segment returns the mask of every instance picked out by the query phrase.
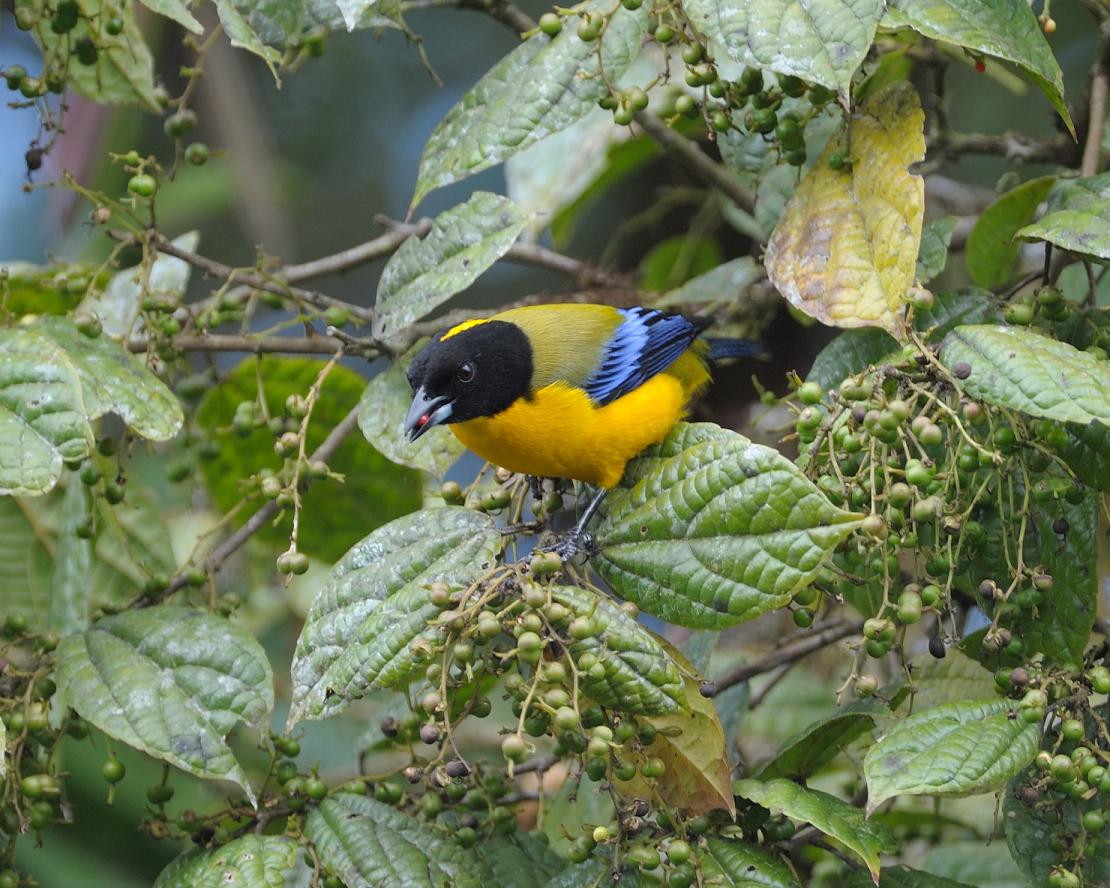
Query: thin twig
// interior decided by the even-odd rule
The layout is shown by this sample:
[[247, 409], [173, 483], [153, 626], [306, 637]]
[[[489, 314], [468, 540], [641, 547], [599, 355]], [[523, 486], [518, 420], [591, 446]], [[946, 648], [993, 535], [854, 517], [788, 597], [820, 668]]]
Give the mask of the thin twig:
[[1008, 132], [1000, 135], [970, 133], [966, 134], [956, 133], [949, 134], [944, 142], [929, 147], [952, 159], [966, 153], [1002, 156], [1013, 161], [1051, 163], [1059, 163], [1075, 148], [1070, 139], [1062, 136], [1049, 139], [1032, 137], [1021, 133]]
[[718, 693], [753, 677], [775, 669], [785, 664], [801, 659], [818, 650], [850, 636], [860, 633], [863, 625], [862, 621], [840, 621], [830, 624], [816, 631], [805, 633], [751, 663], [739, 667], [716, 680]]
[[431, 219], [422, 219], [403, 228], [395, 226], [381, 236], [336, 253], [303, 263], [283, 267], [276, 273], [281, 279], [293, 283], [327, 275], [345, 272], [368, 262], [385, 257], [396, 251], [409, 236], [423, 237], [430, 231], [433, 223]]
[[461, 9], [467, 9], [483, 12], [520, 34], [535, 29], [536, 23], [526, 13], [507, 0], [458, 0], [457, 6]]
[[[569, 256], [539, 245], [517, 242], [503, 255], [506, 260], [548, 269], [565, 274], [575, 279], [583, 286], [619, 289], [631, 288], [632, 284], [631, 276], [608, 271], [594, 264]], [[390, 233], [399, 236], [417, 235], [422, 237], [427, 229], [423, 228], [430, 220], [421, 220], [415, 223], [400, 222], [380, 215], [377, 221], [390, 227]]]
[[[278, 513], [277, 500], [269, 500], [236, 531], [214, 548], [203, 564], [209, 576], [216, 573], [227, 559]], [[347, 437], [357, 426], [360, 409], [357, 404], [331, 431], [321, 444], [308, 459], [309, 463], [317, 461], [327, 462], [335, 453]], [[174, 576], [167, 587], [155, 595], [143, 595], [133, 602], [132, 607], [148, 606], [171, 596], [186, 585], [187, 573], [183, 572]], [[301, 482], [301, 487], [306, 489], [311, 481], [305, 477]]]
[[740, 208], [753, 213], [755, 205], [755, 195], [730, 173], [726, 168], [709, 157], [696, 143], [676, 132], [656, 116], [647, 112], [637, 112], [635, 119], [638, 125], [662, 147], [679, 158], [700, 177], [715, 186]]
[[235, 268], [181, 248], [159, 234], [153, 233], [153, 245], [158, 252], [178, 258], [214, 277], [227, 281], [236, 282], [255, 289], [272, 292], [278, 295], [296, 299], [319, 309], [334, 307], [346, 309], [354, 316], [368, 323], [372, 322], [375, 316], [372, 309], [358, 306], [315, 292], [284, 284], [279, 280], [271, 280], [253, 271]]
[[[218, 334], [178, 335], [167, 341], [175, 349], [181, 351], [238, 352], [258, 354], [271, 353], [306, 354], [334, 354], [338, 349], [346, 347], [346, 342], [337, 338], [322, 335], [306, 337], [267, 336], [259, 337]], [[138, 353], [147, 352], [151, 341], [144, 337], [133, 337], [125, 343], [130, 351]]]

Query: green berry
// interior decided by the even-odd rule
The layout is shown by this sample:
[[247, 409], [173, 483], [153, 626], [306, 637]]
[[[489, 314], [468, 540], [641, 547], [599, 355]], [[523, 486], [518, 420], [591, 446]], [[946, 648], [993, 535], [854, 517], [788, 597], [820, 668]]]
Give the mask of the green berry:
[[644, 762], [640, 770], [644, 777], [650, 779], [655, 779], [662, 776], [665, 772], [666, 768], [665, 764], [661, 758], [653, 757]]
[[90, 37], [86, 35], [78, 39], [74, 47], [74, 54], [80, 64], [87, 66], [95, 65], [99, 55], [99, 51], [97, 47]]
[[101, 771], [102, 776], [105, 781], [111, 784], [115, 784], [121, 781], [125, 777], [126, 770], [123, 764], [113, 755], [102, 764]]
[[306, 573], [309, 567], [309, 558], [303, 553], [298, 551], [296, 552], [288, 551], [281, 554], [278, 558], [276, 564], [278, 571], [285, 575], [300, 575]]
[[540, 17], [539, 24], [540, 30], [545, 34], [551, 37], [555, 36], [561, 32], [563, 25], [562, 17], [552, 11], [544, 14]]
[[503, 741], [501, 745], [501, 750], [504, 757], [511, 762], [520, 762], [524, 760], [527, 755], [527, 745], [523, 738], [517, 735], [508, 735]]
[[197, 166], [201, 166], [208, 162], [210, 154], [209, 148], [206, 144], [199, 142], [194, 142], [187, 147], [185, 151], [185, 159], [190, 165]]
[[664, 25], [660, 25], [655, 29], [654, 38], [658, 43], [666, 45], [670, 43], [675, 38], [675, 32], [670, 26]]
[[147, 198], [152, 197], [157, 189], [157, 182], [154, 177], [147, 174], [136, 174], [129, 179], [127, 187], [129, 191], [140, 197]]
[[1102, 831], [1105, 826], [1105, 816], [1101, 810], [1090, 810], [1083, 814], [1082, 821], [1084, 829], [1089, 833], [1098, 833]]

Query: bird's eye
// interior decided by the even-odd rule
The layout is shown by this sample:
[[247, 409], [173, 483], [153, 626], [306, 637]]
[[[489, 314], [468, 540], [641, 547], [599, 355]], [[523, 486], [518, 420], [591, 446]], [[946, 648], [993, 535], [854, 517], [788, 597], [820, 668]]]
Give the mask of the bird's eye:
[[464, 383], [472, 381], [475, 375], [475, 367], [470, 361], [462, 363], [458, 368], [457, 375], [458, 380]]

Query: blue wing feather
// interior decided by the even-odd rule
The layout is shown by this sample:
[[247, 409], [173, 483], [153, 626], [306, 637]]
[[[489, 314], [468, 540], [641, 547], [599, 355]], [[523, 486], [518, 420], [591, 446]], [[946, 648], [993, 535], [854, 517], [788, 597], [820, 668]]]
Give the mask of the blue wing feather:
[[606, 345], [601, 362], [587, 381], [585, 389], [590, 398], [600, 406], [610, 403], [640, 386], [650, 378], [665, 370], [687, 350], [700, 331], [700, 327], [683, 317], [644, 307], [619, 309], [624, 319]]

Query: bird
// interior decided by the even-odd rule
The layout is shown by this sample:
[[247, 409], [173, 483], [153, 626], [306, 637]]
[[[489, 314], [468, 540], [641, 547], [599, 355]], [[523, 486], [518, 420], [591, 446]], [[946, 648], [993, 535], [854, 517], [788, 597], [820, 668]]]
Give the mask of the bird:
[[511, 471], [537, 477], [575, 479], [601, 488], [585, 517], [591, 516], [607, 490], [617, 486], [629, 461], [659, 441], [686, 416], [692, 398], [710, 382], [710, 362], [723, 358], [762, 355], [762, 344], [743, 339], [708, 339], [701, 336], [708, 323], [646, 306], [619, 308], [595, 303], [535, 305], [509, 309], [485, 318], [468, 319], [440, 332], [414, 357], [406, 373], [413, 395], [402, 432], [413, 442], [436, 426], [447, 425], [463, 445], [484, 459]]

